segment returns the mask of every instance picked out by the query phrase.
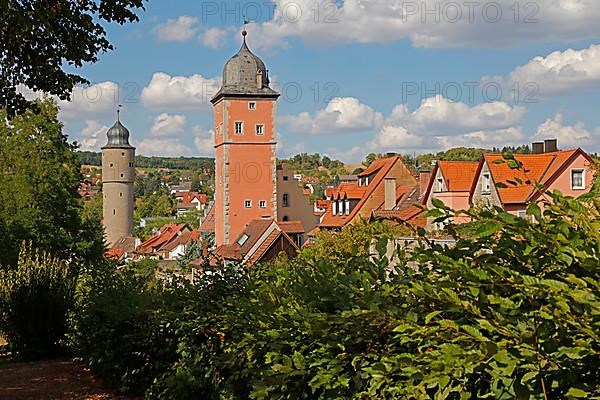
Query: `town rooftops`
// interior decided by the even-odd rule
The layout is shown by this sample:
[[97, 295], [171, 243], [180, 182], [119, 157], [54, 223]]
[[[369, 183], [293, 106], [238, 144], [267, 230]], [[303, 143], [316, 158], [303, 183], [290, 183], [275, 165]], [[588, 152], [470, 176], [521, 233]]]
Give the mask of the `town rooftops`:
[[[496, 187], [500, 200], [504, 204], [514, 204], [527, 203], [537, 192], [531, 183], [538, 182], [547, 186], [557, 178], [562, 169], [567, 167], [569, 163], [579, 155], [584, 156], [591, 164], [592, 158], [580, 148], [568, 150], [537, 154], [514, 154], [514, 159], [523, 164], [523, 169], [511, 169], [507, 162], [499, 162], [503, 160], [503, 154], [485, 154], [479, 164], [476, 176], [478, 177], [485, 163], [488, 167], [494, 184], [503, 183], [508, 187]], [[477, 182], [474, 178], [470, 191], [472, 196], [476, 187]], [[516, 181], [517, 185], [506, 184], [507, 181]], [[520, 179], [524, 183], [520, 184], [515, 179]]]

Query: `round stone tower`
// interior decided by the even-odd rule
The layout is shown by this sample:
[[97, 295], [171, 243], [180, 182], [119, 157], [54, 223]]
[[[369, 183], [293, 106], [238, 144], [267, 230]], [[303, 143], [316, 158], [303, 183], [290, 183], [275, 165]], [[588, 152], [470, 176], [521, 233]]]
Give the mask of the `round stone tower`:
[[102, 149], [103, 212], [103, 220], [106, 242], [109, 247], [113, 245], [122, 237], [132, 235], [133, 231], [134, 190], [135, 170], [135, 148], [129, 144], [129, 132], [126, 127], [122, 125], [118, 117], [117, 122], [107, 131], [108, 142]]

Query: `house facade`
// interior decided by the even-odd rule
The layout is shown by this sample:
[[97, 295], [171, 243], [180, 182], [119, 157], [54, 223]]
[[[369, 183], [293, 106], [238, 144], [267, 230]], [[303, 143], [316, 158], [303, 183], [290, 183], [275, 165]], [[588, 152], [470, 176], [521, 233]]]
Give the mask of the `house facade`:
[[277, 203], [278, 211], [277, 213], [279, 221], [300, 221], [306, 233], [311, 230], [319, 223], [319, 217], [315, 216], [314, 206], [310, 201], [310, 193], [305, 193], [303, 188], [299, 182], [294, 177], [293, 170], [290, 165], [285, 163], [277, 166], [277, 191], [278, 199]]
[[[532, 203], [537, 203], [542, 207], [551, 200], [545, 192], [551, 192], [557, 189], [565, 195], [576, 198], [590, 191], [594, 181], [593, 159], [580, 148], [568, 150], [558, 150], [531, 154], [514, 154], [515, 160], [522, 164], [522, 169], [511, 169], [501, 154], [486, 154], [481, 158], [470, 192], [470, 205], [477, 207], [494, 206], [499, 206], [511, 213], [520, 216], [525, 216], [527, 206]], [[541, 183], [545, 189], [540, 191], [532, 185], [536, 182]], [[550, 148], [554, 150], [555, 145]]]

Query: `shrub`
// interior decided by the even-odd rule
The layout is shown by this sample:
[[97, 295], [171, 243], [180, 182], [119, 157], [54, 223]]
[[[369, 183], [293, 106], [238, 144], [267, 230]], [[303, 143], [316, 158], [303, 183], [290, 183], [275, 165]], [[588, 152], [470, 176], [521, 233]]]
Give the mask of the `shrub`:
[[29, 359], [34, 359], [58, 355], [64, 348], [64, 338], [68, 328], [68, 316], [73, 304], [76, 276], [66, 264], [44, 252], [32, 250], [30, 247], [22, 246], [16, 269], [0, 270], [0, 331], [7, 340], [12, 351], [22, 358]]

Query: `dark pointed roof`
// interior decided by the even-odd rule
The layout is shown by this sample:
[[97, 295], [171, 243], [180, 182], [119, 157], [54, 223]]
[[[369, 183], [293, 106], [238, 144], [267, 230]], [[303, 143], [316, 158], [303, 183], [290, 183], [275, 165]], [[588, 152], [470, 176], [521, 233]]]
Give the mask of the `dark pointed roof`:
[[129, 142], [129, 138], [130, 134], [128, 129], [118, 120], [107, 132], [108, 141], [106, 145], [101, 149], [108, 148], [133, 148]]
[[[222, 86], [219, 91], [212, 100], [214, 102], [226, 95], [246, 97], [262, 96], [271, 97], [277, 97], [280, 95], [269, 87], [270, 82], [267, 69], [263, 61], [257, 56], [251, 52], [246, 43], [246, 30], [242, 33], [244, 38], [241, 47], [237, 54], [228, 60], [223, 69], [223, 77]], [[259, 88], [259, 81], [257, 76], [262, 73], [262, 82]]]

